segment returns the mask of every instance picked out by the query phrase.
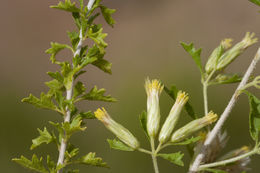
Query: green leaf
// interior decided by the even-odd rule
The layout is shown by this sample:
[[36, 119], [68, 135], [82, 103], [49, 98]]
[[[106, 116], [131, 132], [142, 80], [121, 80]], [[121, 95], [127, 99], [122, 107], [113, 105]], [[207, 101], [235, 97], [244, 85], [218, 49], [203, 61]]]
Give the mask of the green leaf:
[[53, 73], [55, 72], [47, 72], [48, 75], [54, 79], [55, 79], [60, 82], [62, 83], [63, 81], [63, 76], [58, 72]]
[[47, 130], [45, 126], [43, 131], [42, 131], [39, 129], [37, 129], [40, 135], [41, 136], [39, 136], [36, 138], [32, 140], [32, 144], [30, 149], [32, 150], [39, 146], [43, 143], [49, 144], [50, 143], [53, 141], [53, 137]]
[[22, 102], [25, 102], [33, 105], [40, 108], [53, 110], [58, 111], [57, 107], [52, 101], [52, 100], [51, 96], [44, 94], [46, 93], [41, 93], [40, 99], [36, 97], [31, 94], [30, 93], [29, 97], [22, 99]]
[[182, 159], [184, 155], [183, 153], [179, 152], [175, 153], [165, 154], [157, 154], [157, 156], [161, 157], [171, 162], [172, 163], [173, 163], [179, 166], [184, 166], [184, 164], [182, 160]]
[[201, 52], [201, 48], [196, 50], [193, 45], [193, 43], [187, 44], [183, 42], [181, 42], [182, 47], [186, 50], [185, 51], [189, 53], [192, 57], [199, 69], [201, 74], [203, 74], [203, 72], [201, 62], [201, 58], [200, 56]]
[[74, 146], [70, 144], [67, 148], [66, 152], [65, 153], [66, 157], [66, 161], [68, 161], [68, 163], [71, 159], [79, 154], [79, 148], [75, 148]]
[[96, 118], [93, 112], [89, 111], [87, 112], [82, 112], [79, 114], [82, 118], [83, 119], [96, 119]]
[[86, 100], [101, 101], [110, 102], [114, 102], [117, 100], [109, 95], [105, 96], [104, 95], [104, 94], [106, 90], [104, 88], [100, 89], [97, 89], [96, 85], [95, 87], [90, 90], [89, 93], [84, 94], [83, 96], [78, 99], [79, 100]]
[[208, 172], [217, 173], [229, 173], [227, 172], [222, 170], [216, 169], [206, 168], [208, 169], [202, 169]]
[[111, 63], [104, 59], [99, 59], [91, 64], [93, 64], [93, 65], [97, 67], [103, 71], [107, 73], [112, 74], [111, 67], [112, 67], [112, 63]]
[[130, 147], [129, 147], [122, 142], [118, 140], [114, 139], [115, 140], [107, 139], [107, 140], [109, 144], [111, 149], [112, 148], [117, 150], [128, 151], [134, 151], [134, 149]]
[[86, 89], [83, 83], [79, 81], [75, 84], [73, 92], [73, 99], [74, 99], [84, 93]]
[[230, 84], [239, 82], [243, 79], [242, 78], [240, 75], [234, 74], [219, 74], [213, 81], [209, 83], [210, 85], [223, 84]]
[[144, 111], [139, 115], [139, 118], [141, 126], [145, 133], [148, 138], [149, 138], [149, 136], [147, 130], [147, 124], [146, 126], [147, 122], [147, 113], [148, 112]]
[[66, 48], [69, 48], [70, 50], [70, 46], [66, 45], [67, 44], [62, 44], [55, 42], [51, 42], [51, 48], [47, 49], [46, 52], [47, 54], [51, 54], [50, 61], [51, 59], [52, 63], [56, 63], [56, 55], [62, 50]]
[[200, 140], [201, 138], [201, 136], [196, 136], [198, 137], [192, 137], [182, 142], [174, 143], [171, 144], [173, 145], [188, 145], [192, 143], [194, 143]]
[[103, 54], [106, 51], [104, 50], [107, 46], [107, 44], [104, 40], [104, 39], [107, 35], [107, 34], [102, 32], [103, 30], [102, 25], [100, 24], [98, 25], [92, 25], [87, 31], [87, 36], [94, 41], [97, 45], [101, 53]]
[[115, 21], [112, 17], [112, 14], [115, 13], [116, 10], [114, 9], [110, 9], [102, 5], [100, 5], [100, 8], [103, 16], [107, 23], [108, 23], [112, 28], [115, 23]]
[[73, 69], [70, 64], [71, 63], [65, 62], [61, 62], [63, 63], [60, 63], [61, 68], [61, 72], [64, 77], [64, 79], [63, 83], [66, 89], [69, 90], [72, 86], [73, 77], [76, 72]]
[[80, 131], [83, 131], [87, 128], [85, 127], [81, 127], [82, 120], [80, 116], [77, 116], [73, 118], [71, 122], [72, 123], [67, 122], [63, 123], [63, 127], [66, 132], [66, 136], [69, 138], [73, 133]]
[[248, 96], [250, 106], [249, 121], [249, 128], [251, 136], [252, 137], [254, 141], [258, 141], [259, 134], [260, 128], [260, 100], [255, 96], [251, 93], [247, 91], [245, 92]]
[[[175, 102], [176, 100], [177, 94], [179, 90], [177, 88], [175, 85], [172, 85], [171, 88], [166, 88], [168, 87], [164, 86], [164, 90]], [[197, 115], [196, 117], [194, 110], [189, 101], [185, 104], [185, 107], [184, 105], [185, 110], [189, 116], [193, 119], [197, 119]]]
[[80, 8], [79, 10], [75, 5], [75, 2], [72, 3], [70, 0], [65, 0], [65, 2], [61, 2], [61, 0], [57, 6], [49, 6], [52, 8], [58, 9], [70, 12], [80, 12]]
[[63, 82], [59, 82], [58, 80], [54, 79], [53, 80], [46, 82], [45, 81], [46, 86], [47, 86], [51, 89], [55, 91], [58, 90], [60, 90], [63, 86]]
[[108, 168], [108, 167], [107, 163], [103, 162], [102, 159], [103, 158], [97, 157], [96, 158], [96, 154], [91, 152], [86, 155], [77, 160], [77, 163], [81, 163], [82, 164], [95, 166], [100, 167], [104, 167]]
[[51, 159], [49, 155], [47, 155], [47, 166], [50, 172], [51, 173], [56, 173], [57, 172], [56, 167], [56, 163], [52, 160]]
[[38, 157], [34, 154], [33, 153], [32, 160], [27, 159], [26, 157], [22, 156], [20, 158], [16, 158], [12, 159], [14, 161], [24, 167], [32, 170], [37, 172], [44, 173], [48, 173], [48, 172], [45, 168], [42, 162], [42, 158], [41, 156], [38, 160]]
[[259, 6], [260, 6], [260, 0], [250, 0], [251, 2]]
[[80, 39], [79, 37], [79, 33], [77, 32], [67, 32], [68, 36], [70, 39], [70, 41], [72, 45], [74, 52], [76, 50], [78, 43]]

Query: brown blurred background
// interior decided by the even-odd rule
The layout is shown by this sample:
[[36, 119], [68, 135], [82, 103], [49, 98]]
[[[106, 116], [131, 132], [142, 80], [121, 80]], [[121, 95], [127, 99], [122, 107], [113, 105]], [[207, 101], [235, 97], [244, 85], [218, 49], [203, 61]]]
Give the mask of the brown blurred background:
[[[86, 110], [93, 110], [101, 106], [105, 106], [112, 116], [137, 136], [143, 147], [148, 148], [149, 146], [139, 124], [138, 116], [146, 107], [146, 96], [143, 86], [145, 77], [161, 79], [167, 85], [175, 84], [190, 94], [190, 100], [199, 116], [203, 113], [203, 106], [199, 72], [191, 58], [180, 46], [179, 41], [194, 42], [196, 48], [202, 47], [203, 62], [223, 38], [229, 37], [234, 38], [234, 43], [242, 39], [246, 31], [254, 32], [260, 38], [260, 8], [245, 0], [220, 0], [216, 1], [202, 0], [141, 0], [103, 0], [108, 7], [118, 9], [114, 16], [117, 22], [113, 29], [104, 24], [104, 31], [109, 34], [106, 40], [109, 44], [106, 56], [113, 64], [113, 75], [105, 74], [94, 67], [89, 68], [86, 74], [81, 77], [89, 89], [95, 84], [99, 87], [104, 87], [111, 94], [119, 100], [117, 103], [106, 104], [98, 102], [83, 102], [79, 108]], [[11, 162], [11, 158], [23, 155], [30, 158], [33, 152], [37, 152], [37, 156], [50, 154], [57, 159], [56, 151], [54, 145], [44, 145], [34, 151], [29, 150], [31, 139], [38, 135], [37, 128], [50, 127], [48, 121], [60, 121], [62, 117], [52, 112], [38, 109], [19, 101], [30, 93], [39, 96], [40, 92], [48, 90], [43, 83], [51, 78], [46, 75], [46, 71], [55, 71], [58, 67], [51, 64], [48, 56], [44, 52], [50, 45], [51, 40], [63, 43], [68, 43], [66, 31], [75, 29], [71, 16], [67, 13], [49, 8], [50, 5], [57, 4], [57, 0], [45, 0], [39, 1], [33, 0], [13, 1], [7, 0], [0, 3], [0, 18], [1, 22], [0, 33], [0, 56], [1, 60], [0, 67], [1, 90], [0, 109], [1, 120], [0, 133], [0, 158], [1, 172], [20, 173], [30, 172]], [[153, 172], [151, 158], [147, 155], [136, 152], [123, 152], [111, 150], [106, 142], [106, 138], [115, 138], [112, 134], [106, 130], [100, 122], [92, 120], [86, 123], [88, 128], [85, 133], [79, 133], [72, 138], [75, 144], [79, 146], [82, 154], [94, 151], [110, 164], [111, 169], [100, 168], [84, 166], [80, 166], [81, 172], [110, 173], [127, 173], [134, 172], [138, 173]], [[232, 112], [232, 115], [225, 124], [225, 128], [230, 136], [228, 145], [223, 153], [245, 145], [254, 145], [248, 133], [248, 105], [246, 96], [242, 96]], [[209, 107], [219, 114], [221, 114], [237, 85], [212, 86], [209, 90]], [[235, 62], [226, 70], [230, 72], [244, 73], [260, 43], [250, 48]], [[186, 172], [190, 157], [186, 153], [185, 158], [185, 169], [179, 167], [159, 158], [159, 167], [162, 173], [171, 172]], [[161, 97], [161, 113], [163, 122], [167, 115], [173, 102], [164, 92]], [[254, 156], [250, 165], [252, 173], [258, 173], [260, 168], [259, 164], [260, 156]], [[179, 125], [191, 120], [184, 112]], [[172, 152], [180, 150], [186, 152], [185, 148], [172, 147], [165, 151]], [[260, 64], [254, 74], [259, 74]], [[104, 23], [104, 19], [100, 18], [99, 22]]]

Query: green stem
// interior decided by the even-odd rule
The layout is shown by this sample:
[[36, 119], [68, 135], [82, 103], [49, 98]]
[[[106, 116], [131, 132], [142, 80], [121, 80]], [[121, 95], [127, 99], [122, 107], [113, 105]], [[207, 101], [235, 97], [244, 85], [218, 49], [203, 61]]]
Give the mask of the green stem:
[[201, 170], [212, 167], [223, 166], [228, 164], [231, 163], [238, 161], [242, 159], [250, 156], [257, 153], [258, 152], [258, 148], [255, 148], [255, 149], [249, 152], [236, 157], [234, 157], [230, 159], [225, 160], [212, 163], [208, 164], [201, 165], [199, 168], [199, 170]]
[[203, 91], [204, 105], [204, 115], [205, 117], [208, 113], [208, 100], [207, 91], [208, 85], [205, 81], [205, 83], [203, 83]]
[[138, 151], [151, 155], [152, 155], [152, 152], [142, 148], [138, 148]]
[[151, 136], [150, 143], [151, 143], [152, 155], [151, 154], [153, 163], [155, 173], [159, 173], [158, 165], [156, 155], [157, 154], [155, 150], [154, 142], [154, 138], [152, 137]]

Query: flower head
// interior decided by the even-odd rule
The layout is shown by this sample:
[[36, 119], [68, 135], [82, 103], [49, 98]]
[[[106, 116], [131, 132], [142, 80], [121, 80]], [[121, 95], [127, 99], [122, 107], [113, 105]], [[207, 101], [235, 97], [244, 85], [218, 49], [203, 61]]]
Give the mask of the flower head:
[[122, 141], [129, 146], [134, 149], [136, 149], [139, 147], [139, 143], [137, 139], [133, 136], [131, 132], [127, 129], [112, 119], [104, 108], [100, 109], [99, 107], [94, 113], [96, 118], [100, 120], [100, 121], [104, 123], [104, 125]]
[[160, 117], [159, 98], [160, 95], [163, 89], [163, 86], [160, 81], [155, 79], [151, 81], [148, 78], [145, 82], [145, 87], [147, 95], [147, 130], [150, 137], [155, 137], [159, 129]]
[[183, 108], [183, 107], [188, 100], [189, 99], [188, 94], [184, 93], [186, 92], [179, 91], [177, 95], [177, 98], [168, 116], [163, 125], [159, 135], [159, 142], [162, 143], [166, 142], [169, 138], [180, 116], [181, 111]]

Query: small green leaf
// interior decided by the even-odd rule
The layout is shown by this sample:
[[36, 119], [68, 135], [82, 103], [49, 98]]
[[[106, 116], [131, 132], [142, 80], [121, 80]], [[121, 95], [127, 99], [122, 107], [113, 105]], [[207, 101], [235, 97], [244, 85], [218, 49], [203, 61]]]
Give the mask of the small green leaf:
[[62, 50], [66, 48], [69, 48], [70, 50], [70, 46], [69, 46], [65, 44], [61, 44], [56, 42], [52, 43], [54, 42], [51, 42], [51, 48], [47, 49], [46, 52], [47, 54], [51, 54], [50, 61], [51, 59], [52, 63], [56, 63], [56, 57], [57, 53], [58, 53]]
[[185, 51], [189, 53], [192, 57], [199, 69], [201, 74], [203, 74], [203, 72], [201, 62], [201, 58], [200, 56], [201, 52], [201, 48], [196, 50], [193, 45], [193, 43], [187, 44], [183, 42], [181, 42], [182, 47], [186, 50]]
[[54, 79], [53, 80], [46, 82], [45, 81], [46, 86], [47, 86], [51, 89], [55, 91], [58, 90], [60, 90], [63, 86], [63, 82], [59, 82], [58, 80]]
[[22, 102], [25, 102], [33, 105], [40, 108], [48, 109], [57, 111], [57, 108], [52, 101], [51, 97], [50, 96], [43, 93], [41, 93], [40, 99], [36, 97], [31, 94], [30, 93], [29, 97], [22, 99]]
[[101, 101], [110, 102], [114, 102], [117, 100], [109, 95], [105, 96], [104, 95], [104, 94], [106, 90], [104, 88], [100, 89], [97, 89], [96, 85], [95, 87], [91, 89], [88, 93], [84, 94], [83, 96], [78, 99], [79, 100], [86, 100]]
[[148, 138], [149, 138], [149, 136], [147, 130], [147, 124], [146, 126], [147, 122], [147, 113], [148, 112], [144, 111], [139, 115], [139, 118], [141, 126], [145, 133]]
[[96, 158], [96, 154], [91, 152], [86, 155], [77, 160], [77, 163], [88, 165], [90, 165], [100, 167], [104, 167], [108, 168], [108, 167], [107, 163], [103, 162], [102, 159], [103, 158], [97, 157]]
[[222, 170], [216, 169], [206, 168], [208, 169], [202, 169], [208, 172], [217, 173], [229, 173], [227, 172]]
[[22, 156], [20, 158], [16, 158], [12, 159], [14, 161], [24, 167], [37, 172], [44, 173], [48, 173], [48, 172], [45, 168], [42, 162], [42, 158], [41, 156], [38, 160], [38, 157], [34, 154], [33, 153], [32, 160], [27, 159], [26, 157]]
[[213, 81], [209, 83], [210, 85], [225, 84], [230, 84], [239, 82], [243, 79], [242, 78], [240, 75], [234, 74], [219, 74]]
[[74, 99], [84, 93], [86, 89], [83, 83], [79, 81], [75, 84], [73, 92], [73, 97]]
[[66, 136], [69, 138], [73, 133], [80, 131], [83, 131], [87, 128], [85, 127], [81, 127], [82, 121], [82, 120], [80, 116], [77, 116], [73, 118], [71, 122], [72, 123], [67, 122], [63, 123], [63, 127], [66, 132]]
[[250, 0], [251, 2], [259, 6], [260, 6], [260, 0]]
[[255, 96], [251, 93], [247, 91], [245, 92], [248, 96], [250, 106], [249, 121], [249, 128], [251, 136], [252, 137], [254, 141], [258, 141], [259, 134], [260, 128], [260, 100]]
[[53, 73], [55, 72], [47, 72], [48, 75], [54, 79], [55, 79], [62, 83], [63, 81], [63, 76], [58, 72]]
[[[179, 90], [177, 88], [175, 85], [172, 85], [170, 89], [165, 86], [164, 85], [164, 90], [175, 102], [176, 100], [177, 94]], [[193, 119], [196, 119], [197, 117], [192, 106], [191, 105], [189, 101], [185, 104], [185, 107], [184, 105], [185, 110], [189, 116]]]
[[171, 144], [173, 145], [188, 145], [192, 143], [194, 143], [200, 140], [201, 138], [201, 136], [196, 136], [198, 137], [192, 137], [182, 142], [174, 143]]
[[128, 151], [134, 151], [134, 149], [130, 147], [129, 147], [122, 142], [118, 140], [114, 139], [115, 140], [107, 139], [107, 140], [109, 144], [111, 149], [112, 148], [117, 150]]
[[93, 112], [89, 111], [87, 112], [82, 112], [79, 114], [82, 118], [83, 119], [96, 119], [96, 118]]
[[171, 162], [172, 163], [173, 163], [179, 166], [184, 166], [184, 164], [182, 160], [182, 159], [184, 155], [183, 153], [179, 152], [175, 153], [165, 154], [157, 154], [157, 156], [161, 157]]
[[103, 16], [107, 23], [108, 23], [112, 28], [115, 23], [115, 21], [112, 17], [112, 14], [115, 13], [116, 10], [114, 9], [110, 9], [102, 5], [100, 5], [100, 8]]
[[66, 158], [67, 159], [65, 160], [70, 161], [70, 159], [71, 159], [79, 154], [79, 148], [75, 148], [74, 146], [70, 144], [68, 148], [67, 149], [66, 154], [65, 152]]
[[40, 135], [41, 136], [39, 136], [36, 138], [32, 140], [32, 144], [30, 149], [32, 150], [39, 146], [43, 143], [49, 144], [50, 143], [53, 141], [53, 137], [47, 130], [45, 126], [43, 131], [42, 131], [39, 129], [37, 129]]
[[58, 9], [70, 12], [80, 12], [80, 8], [79, 10], [75, 5], [75, 2], [72, 3], [70, 0], [65, 0], [65, 2], [58, 2], [60, 3], [56, 6], [49, 6], [52, 8]]
[[51, 173], [56, 173], [57, 172], [56, 169], [56, 163], [52, 160], [51, 159], [49, 155], [47, 155], [47, 166], [50, 172]]
[[100, 24], [98, 25], [92, 25], [87, 31], [87, 36], [94, 41], [97, 45], [101, 53], [103, 54], [106, 51], [104, 50], [107, 46], [107, 44], [104, 40], [104, 39], [107, 35], [107, 34], [102, 32], [103, 30], [102, 25]]
[[112, 74], [111, 67], [112, 67], [112, 63], [111, 63], [104, 59], [99, 59], [91, 64], [93, 64], [93, 65], [97, 67], [103, 71], [107, 73]]
[[68, 36], [69, 37], [74, 51], [76, 50], [78, 43], [80, 39], [79, 37], [79, 33], [77, 32], [67, 32]]

